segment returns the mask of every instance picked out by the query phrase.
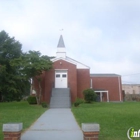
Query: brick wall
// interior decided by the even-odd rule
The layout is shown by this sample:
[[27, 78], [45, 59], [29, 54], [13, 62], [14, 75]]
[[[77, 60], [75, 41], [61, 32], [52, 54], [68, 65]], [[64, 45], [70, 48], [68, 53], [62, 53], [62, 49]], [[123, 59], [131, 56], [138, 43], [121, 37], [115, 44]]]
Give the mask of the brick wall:
[[[70, 89], [71, 95], [71, 99], [73, 103], [77, 97], [77, 72], [76, 65], [70, 63], [63, 60], [59, 60], [53, 63], [53, 68], [50, 70], [46, 72], [45, 72], [41, 75], [42, 79], [42, 82], [41, 83], [43, 96], [42, 97], [42, 101], [47, 101], [48, 103], [50, 102], [50, 98], [52, 89], [55, 85], [55, 69], [68, 69], [68, 86]], [[37, 92], [39, 91], [38, 84], [37, 80], [34, 77], [34, 82], [35, 88]], [[61, 61], [61, 65], [60, 63]]]
[[[68, 69], [68, 86], [70, 89], [71, 95], [71, 99], [73, 103], [77, 97], [77, 74], [76, 65], [73, 64], [65, 61], [63, 60], [59, 60], [55, 62], [54, 61], [53, 68], [56, 69]], [[60, 63], [61, 61], [61, 65]]]
[[[121, 93], [121, 100], [123, 100], [122, 91], [121, 81], [121, 77], [117, 78], [119, 77], [92, 77], [91, 76], [92, 80], [93, 89], [101, 89], [108, 90], [109, 98], [110, 101], [120, 101], [120, 91]], [[106, 98], [106, 94], [105, 92], [103, 99], [103, 101], [104, 101], [108, 100]]]
[[[42, 77], [42, 81], [41, 83], [43, 96], [42, 97], [42, 101], [46, 101], [49, 103], [50, 101], [51, 91], [55, 84], [55, 69], [68, 69], [68, 86], [70, 89], [71, 95], [71, 99], [73, 103], [75, 101], [77, 97], [79, 98], [83, 98], [83, 90], [90, 88], [90, 79], [92, 79], [92, 85], [94, 89], [101, 89], [108, 90], [109, 96], [109, 100], [112, 101], [120, 101], [120, 91], [121, 93], [121, 99], [123, 102], [122, 87], [121, 82], [121, 78], [120, 76], [118, 80], [118, 77], [90, 77], [89, 69], [76, 69], [76, 65], [70, 63], [63, 60], [59, 60], [53, 63], [53, 69], [43, 73], [41, 77]], [[103, 101], [107, 101], [107, 98], [106, 93], [103, 93]], [[34, 80], [34, 82], [37, 92], [38, 90], [38, 85], [36, 80]], [[61, 61], [61, 65], [60, 63]], [[120, 82], [120, 86], [119, 84]]]
[[86, 88], [90, 88], [90, 78], [89, 69], [77, 69], [77, 90], [78, 98], [83, 98], [83, 90], [88, 89]]

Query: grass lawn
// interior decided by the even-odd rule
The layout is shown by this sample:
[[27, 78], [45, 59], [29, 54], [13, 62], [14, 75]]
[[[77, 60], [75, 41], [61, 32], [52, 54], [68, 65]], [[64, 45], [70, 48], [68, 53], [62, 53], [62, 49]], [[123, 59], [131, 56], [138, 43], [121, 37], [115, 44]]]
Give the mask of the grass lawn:
[[[125, 102], [123, 103], [100, 103], [86, 104], [82, 104], [78, 107], [74, 107], [73, 106], [72, 111], [74, 114], [76, 119], [80, 126], [81, 126], [81, 123], [84, 123], [95, 122], [100, 124], [100, 131], [99, 140], [128, 140], [127, 135], [127, 131], [130, 127], [134, 127], [135, 130], [139, 130], [140, 128], [140, 102]], [[140, 139], [140, 138], [136, 138], [136, 139]]]
[[[46, 111], [46, 109], [41, 106], [35, 105], [30, 105], [25, 101], [21, 101], [23, 102], [14, 102], [4, 103], [0, 103], [0, 127], [2, 131], [2, 126], [4, 123], [13, 122], [23, 122], [23, 130], [24, 130], [30, 126], [40, 115]], [[3, 140], [3, 134], [1, 130], [0, 133], [0, 140]]]

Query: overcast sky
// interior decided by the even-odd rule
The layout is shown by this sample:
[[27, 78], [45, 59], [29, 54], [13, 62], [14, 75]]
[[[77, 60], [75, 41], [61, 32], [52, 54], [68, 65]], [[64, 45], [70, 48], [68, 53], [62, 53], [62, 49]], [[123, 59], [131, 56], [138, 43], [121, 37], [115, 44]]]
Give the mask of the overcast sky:
[[[114, 73], [122, 75], [122, 82], [130, 84], [140, 83], [140, 0], [0, 0], [0, 31], [4, 30], [12, 37], [14, 36], [16, 40], [19, 40], [22, 45], [22, 50], [25, 52], [29, 50], [39, 50], [42, 54], [50, 56], [56, 56], [56, 49], [60, 35], [62, 33], [68, 56], [89, 66], [91, 73]], [[60, 31], [61, 28], [64, 31]]]

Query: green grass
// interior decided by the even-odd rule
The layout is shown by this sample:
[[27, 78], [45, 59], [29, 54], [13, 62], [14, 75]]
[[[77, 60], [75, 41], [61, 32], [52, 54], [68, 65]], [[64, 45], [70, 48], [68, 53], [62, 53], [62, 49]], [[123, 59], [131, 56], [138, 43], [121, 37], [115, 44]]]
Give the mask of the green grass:
[[[21, 101], [23, 102], [14, 102], [4, 103], [0, 103], [0, 127], [1, 129], [4, 123], [13, 122], [23, 122], [23, 131], [29, 127], [30, 127], [31, 124], [36, 121], [37, 118], [45, 111], [47, 110], [41, 106], [35, 105], [30, 105], [25, 101]], [[3, 138], [3, 134], [1, 130], [0, 132], [0, 140], [4, 139]]]
[[[100, 103], [86, 104], [82, 104], [78, 107], [74, 107], [73, 106], [72, 111], [74, 114], [76, 119], [80, 126], [81, 126], [81, 123], [84, 123], [95, 122], [100, 124], [100, 132], [99, 139], [102, 140], [128, 140], [127, 135], [127, 131], [130, 127], [134, 127], [135, 130], [139, 130], [140, 128], [140, 102], [126, 102], [122, 103]], [[136, 138], [139, 139], [140, 139], [140, 138]]]

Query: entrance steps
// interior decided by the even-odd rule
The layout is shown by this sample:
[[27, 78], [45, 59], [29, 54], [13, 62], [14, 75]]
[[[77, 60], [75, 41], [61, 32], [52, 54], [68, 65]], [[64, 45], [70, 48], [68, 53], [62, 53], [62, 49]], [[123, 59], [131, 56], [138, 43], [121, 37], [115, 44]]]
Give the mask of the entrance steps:
[[50, 108], [70, 108], [71, 107], [71, 103], [70, 90], [69, 88], [53, 88], [52, 91], [50, 103]]

